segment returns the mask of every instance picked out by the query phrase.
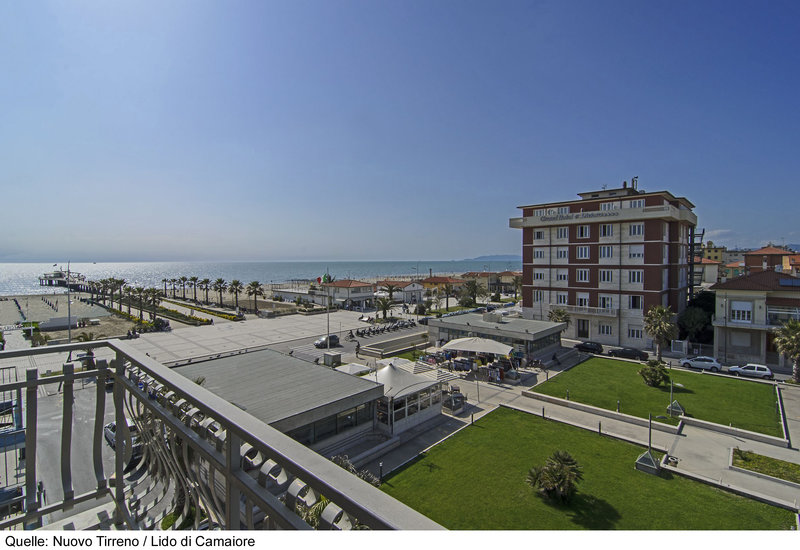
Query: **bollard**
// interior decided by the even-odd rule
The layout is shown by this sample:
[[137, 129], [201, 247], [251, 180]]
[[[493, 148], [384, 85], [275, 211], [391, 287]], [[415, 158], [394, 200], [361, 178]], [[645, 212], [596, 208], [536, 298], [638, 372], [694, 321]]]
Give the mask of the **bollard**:
[[566, 400], [570, 400], [569, 391], [569, 389], [567, 389], [566, 392]]
[[543, 405], [542, 410], [542, 418], [545, 419], [545, 408]]
[[617, 400], [617, 405], [616, 412], [620, 413], [620, 402], [621, 401]]
[[598, 434], [602, 435], [602, 422], [600, 421], [598, 421]]
[[471, 416], [471, 424], [474, 424], [474, 413], [472, 413]]

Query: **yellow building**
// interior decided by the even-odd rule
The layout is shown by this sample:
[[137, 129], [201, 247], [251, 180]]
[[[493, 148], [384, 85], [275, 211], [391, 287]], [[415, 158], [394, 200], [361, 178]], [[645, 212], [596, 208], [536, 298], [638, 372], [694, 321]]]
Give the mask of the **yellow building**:
[[715, 247], [713, 241], [707, 241], [702, 250], [702, 258], [718, 262], [724, 262], [724, 255], [726, 251], [726, 247]]

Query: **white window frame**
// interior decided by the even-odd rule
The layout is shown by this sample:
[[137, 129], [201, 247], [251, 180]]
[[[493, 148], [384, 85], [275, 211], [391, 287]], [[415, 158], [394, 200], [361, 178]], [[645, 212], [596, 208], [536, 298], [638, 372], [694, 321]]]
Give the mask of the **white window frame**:
[[645, 204], [645, 200], [643, 199], [633, 199], [635, 200], [630, 200], [628, 204], [629, 208], [644, 208]]
[[569, 214], [569, 206], [560, 206], [557, 211], [559, 215], [560, 214]]
[[556, 295], [556, 303], [559, 305], [567, 305], [568, 303], [568, 293], [566, 292], [558, 292]]
[[567, 247], [558, 247], [556, 251], [556, 255], [557, 259], [568, 259], [569, 257], [569, 248]]
[[533, 275], [533, 280], [536, 281], [543, 281], [544, 279], [544, 271], [540, 270], [534, 270]]
[[542, 248], [535, 248], [534, 251], [534, 259], [544, 259], [544, 249]]
[[577, 228], [577, 233], [576, 237], [580, 239], [586, 239], [590, 238], [590, 226], [588, 225], [579, 225]]
[[[628, 309], [635, 310], [643, 310], [643, 296], [639, 295], [628, 295]], [[634, 302], [638, 302], [638, 307], [634, 307]]]
[[600, 236], [603, 237], [613, 237], [613, 224], [601, 224], [600, 227]]
[[590, 297], [589, 293], [576, 293], [576, 305], [579, 307], [589, 307], [589, 303]]
[[628, 273], [629, 277], [628, 284], [641, 284], [643, 281], [643, 270], [629, 270]]
[[613, 296], [605, 295], [600, 295], [598, 298], [598, 307], [605, 309], [614, 309], [614, 301]]
[[569, 237], [569, 228], [566, 226], [560, 226], [558, 227], [557, 228], [557, 239], [568, 239]]
[[613, 245], [599, 245], [599, 257], [602, 258], [609, 258], [607, 259], [613, 258]]
[[577, 259], [589, 259], [590, 257], [590, 253], [589, 246], [587, 245], [582, 245], [577, 247], [576, 256]]
[[559, 281], [568, 281], [568, 270], [566, 269], [558, 269], [556, 272], [556, 280]]
[[644, 245], [629, 245], [629, 259], [639, 259], [644, 257]]
[[629, 225], [629, 236], [642, 236], [644, 233], [644, 223], [633, 223]]
[[752, 302], [738, 301], [731, 301], [730, 310], [730, 320], [734, 322], [752, 323], [752, 314], [753, 306]]
[[612, 336], [613, 334], [613, 329], [612, 325], [606, 324], [601, 324], [603, 323], [599, 324], [598, 330], [599, 334], [607, 336]]
[[613, 270], [609, 269], [599, 269], [599, 281], [602, 283], [613, 283]]
[[582, 283], [588, 283], [590, 280], [589, 269], [576, 269], [576, 281]]
[[533, 293], [533, 302], [542, 302], [544, 294], [543, 290], [534, 290]]
[[638, 326], [628, 326], [628, 338], [641, 340], [643, 337], [643, 332], [642, 327]]

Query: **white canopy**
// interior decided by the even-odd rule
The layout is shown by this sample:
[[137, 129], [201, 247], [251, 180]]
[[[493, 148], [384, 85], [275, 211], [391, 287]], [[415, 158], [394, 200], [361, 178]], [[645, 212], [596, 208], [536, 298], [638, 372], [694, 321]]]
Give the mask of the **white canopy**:
[[453, 340], [445, 344], [441, 349], [448, 350], [452, 350], [474, 352], [490, 353], [498, 355], [507, 355], [512, 351], [513, 347], [490, 339], [475, 337], [467, 337]]

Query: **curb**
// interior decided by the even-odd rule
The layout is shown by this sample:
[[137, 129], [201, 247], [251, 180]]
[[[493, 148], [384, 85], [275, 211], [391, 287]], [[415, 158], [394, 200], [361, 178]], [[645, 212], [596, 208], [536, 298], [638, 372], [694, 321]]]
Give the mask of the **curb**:
[[728, 469], [756, 477], [785, 485], [791, 488], [800, 490], [800, 483], [797, 483], [779, 478], [768, 475], [763, 473], [733, 465], [733, 458], [734, 448], [731, 448], [729, 454], [729, 460]]

